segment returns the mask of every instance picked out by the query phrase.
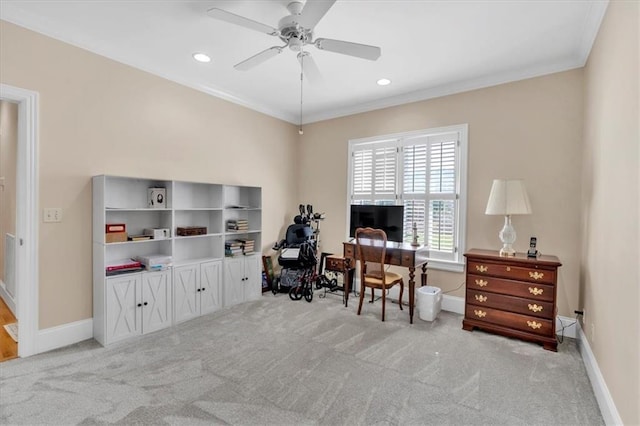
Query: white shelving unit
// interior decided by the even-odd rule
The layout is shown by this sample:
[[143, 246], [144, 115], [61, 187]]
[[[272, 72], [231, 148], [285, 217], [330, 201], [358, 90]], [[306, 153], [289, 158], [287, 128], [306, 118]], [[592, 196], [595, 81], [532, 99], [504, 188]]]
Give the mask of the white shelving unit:
[[[93, 177], [93, 215], [94, 337], [103, 345], [153, 331], [242, 302], [259, 298], [261, 291], [260, 256], [262, 220], [261, 200], [261, 188], [243, 186], [101, 175]], [[141, 256], [166, 255], [172, 257], [172, 267], [161, 276], [157, 272], [145, 271], [106, 277], [105, 269], [111, 262]], [[128, 235], [141, 235], [146, 228], [168, 228], [171, 236], [165, 239], [105, 243], [106, 224], [125, 224]], [[225, 258], [225, 240], [246, 239], [254, 240], [255, 254]], [[148, 188], [166, 188], [165, 206], [161, 208], [148, 208]], [[177, 236], [177, 227], [206, 227], [206, 235]], [[227, 220], [247, 219], [250, 229], [241, 231], [227, 231]]]

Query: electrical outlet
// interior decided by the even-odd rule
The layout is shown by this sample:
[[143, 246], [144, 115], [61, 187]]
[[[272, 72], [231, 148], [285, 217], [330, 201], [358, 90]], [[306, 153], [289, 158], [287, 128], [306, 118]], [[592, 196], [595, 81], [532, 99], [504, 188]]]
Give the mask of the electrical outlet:
[[46, 223], [61, 222], [62, 220], [62, 208], [45, 208], [44, 211], [44, 216], [43, 221]]

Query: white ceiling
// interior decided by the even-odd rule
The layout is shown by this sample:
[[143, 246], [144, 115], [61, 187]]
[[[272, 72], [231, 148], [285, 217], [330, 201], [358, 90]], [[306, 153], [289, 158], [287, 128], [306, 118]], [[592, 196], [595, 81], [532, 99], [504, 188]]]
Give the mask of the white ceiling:
[[[323, 76], [323, 84], [313, 85], [304, 82], [303, 123], [311, 122], [518, 80], [584, 66], [608, 3], [594, 0], [550, 1], [514, 1], [338, 0], [314, 29], [314, 36], [380, 46], [383, 55], [375, 62], [308, 47]], [[280, 18], [286, 16], [288, 0], [185, 1], [101, 0], [67, 1], [23, 1], [1, 0], [0, 18], [132, 66], [293, 123], [300, 123], [300, 67], [295, 53], [289, 50], [248, 71], [237, 71], [232, 66], [265, 49], [282, 44], [277, 38], [209, 17], [205, 11], [215, 7], [276, 27]], [[205, 64], [195, 62], [190, 55], [201, 51], [212, 57], [212, 62]], [[392, 79], [392, 85], [380, 87], [375, 82], [382, 77]]]

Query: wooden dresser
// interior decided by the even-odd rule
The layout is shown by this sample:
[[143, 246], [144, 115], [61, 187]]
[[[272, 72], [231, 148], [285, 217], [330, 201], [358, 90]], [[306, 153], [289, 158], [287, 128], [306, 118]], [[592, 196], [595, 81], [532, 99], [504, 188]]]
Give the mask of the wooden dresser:
[[466, 253], [466, 290], [465, 315], [462, 329], [471, 331], [475, 328], [542, 344], [545, 350], [557, 351], [557, 342], [555, 332], [556, 298], [557, 288], [557, 269], [562, 265], [556, 256], [540, 256], [535, 259], [528, 259], [525, 253], [519, 253], [514, 257], [500, 257], [498, 251], [473, 249]]

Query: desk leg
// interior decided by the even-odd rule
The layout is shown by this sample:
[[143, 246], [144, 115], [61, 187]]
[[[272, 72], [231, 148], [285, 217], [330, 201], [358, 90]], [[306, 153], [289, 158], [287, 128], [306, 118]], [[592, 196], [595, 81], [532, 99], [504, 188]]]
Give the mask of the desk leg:
[[421, 285], [422, 286], [426, 286], [427, 284], [427, 275], [426, 268], [427, 270], [427, 265], [428, 264], [424, 263], [422, 265]]
[[409, 269], [409, 302], [410, 320], [410, 324], [413, 324], [414, 305], [415, 293], [415, 283], [414, 279], [415, 277], [415, 267], [411, 266]]
[[353, 270], [349, 268], [348, 268], [343, 272], [344, 274], [343, 276], [345, 280], [343, 292], [344, 298], [345, 307], [348, 307], [348, 303], [349, 293], [352, 283], [353, 277]]

